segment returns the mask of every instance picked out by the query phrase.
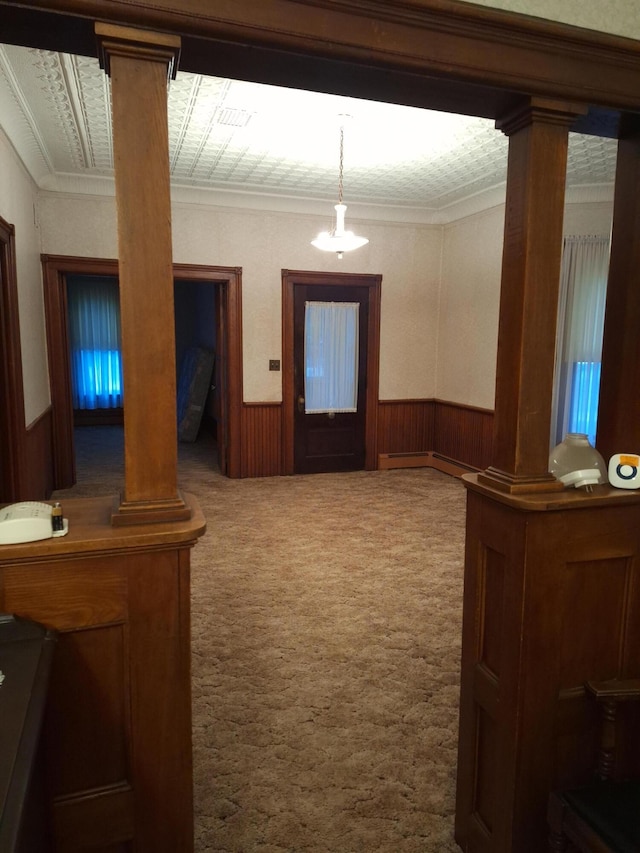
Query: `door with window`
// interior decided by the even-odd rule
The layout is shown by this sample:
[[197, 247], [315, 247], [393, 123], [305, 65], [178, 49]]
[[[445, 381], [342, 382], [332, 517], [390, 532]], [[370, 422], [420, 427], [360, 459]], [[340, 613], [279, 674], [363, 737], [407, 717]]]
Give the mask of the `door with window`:
[[287, 273], [283, 274], [283, 303], [285, 312], [283, 358], [284, 372], [283, 385], [285, 472], [298, 474], [349, 471], [376, 467], [377, 410], [380, 276], [308, 273]]
[[334, 287], [328, 297], [325, 286], [301, 285], [295, 288], [294, 307], [294, 343], [295, 407], [294, 456], [296, 473], [314, 473], [363, 469], [365, 462], [365, 441], [367, 365], [368, 291], [354, 287]]

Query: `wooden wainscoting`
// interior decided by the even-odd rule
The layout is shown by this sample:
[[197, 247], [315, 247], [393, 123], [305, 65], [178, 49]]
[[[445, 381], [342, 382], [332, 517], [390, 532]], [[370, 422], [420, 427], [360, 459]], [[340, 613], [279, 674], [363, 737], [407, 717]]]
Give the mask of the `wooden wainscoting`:
[[277, 476], [282, 474], [282, 403], [244, 403], [242, 407], [241, 438], [242, 453], [241, 460], [241, 478], [256, 477]]
[[441, 458], [459, 463], [468, 468], [482, 470], [491, 464], [493, 433], [493, 411], [444, 401], [435, 401], [434, 420], [434, 439], [432, 447], [435, 458]]
[[421, 399], [380, 401], [378, 409], [378, 454], [391, 454], [420, 453], [432, 450], [434, 441], [434, 401]]
[[[482, 470], [489, 466], [491, 459], [493, 411], [434, 399], [404, 400], [380, 401], [378, 408], [378, 451], [379, 467], [431, 466], [453, 473]], [[241, 438], [242, 456], [240, 477], [255, 477], [278, 476], [283, 474], [282, 454], [281, 403], [243, 403], [242, 409]]]
[[381, 468], [420, 466], [431, 466], [453, 473], [461, 474], [467, 471], [482, 470], [490, 464], [492, 443], [493, 411], [439, 400], [414, 400], [381, 401], [379, 405], [378, 437], [379, 447], [379, 464]]
[[24, 473], [21, 478], [23, 486], [22, 493], [28, 500], [39, 500], [46, 499], [50, 496], [53, 489], [53, 480], [52, 413], [50, 406], [26, 428], [26, 464]]

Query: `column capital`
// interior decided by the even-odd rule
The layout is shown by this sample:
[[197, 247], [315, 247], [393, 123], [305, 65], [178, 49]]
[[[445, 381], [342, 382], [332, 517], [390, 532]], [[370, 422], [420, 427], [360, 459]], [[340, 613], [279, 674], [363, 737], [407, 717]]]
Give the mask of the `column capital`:
[[181, 46], [181, 41], [180, 37], [164, 33], [158, 33], [146, 30], [97, 22], [95, 26], [95, 32], [98, 44], [98, 55], [101, 67], [109, 77], [111, 73], [111, 57], [117, 56], [162, 62], [167, 65], [167, 79], [175, 79], [177, 72]]
[[586, 105], [565, 101], [560, 101], [536, 97], [529, 97], [521, 100], [512, 110], [497, 118], [495, 124], [496, 128], [503, 131], [508, 137], [520, 130], [537, 122], [570, 127], [577, 118], [587, 113], [588, 109]]

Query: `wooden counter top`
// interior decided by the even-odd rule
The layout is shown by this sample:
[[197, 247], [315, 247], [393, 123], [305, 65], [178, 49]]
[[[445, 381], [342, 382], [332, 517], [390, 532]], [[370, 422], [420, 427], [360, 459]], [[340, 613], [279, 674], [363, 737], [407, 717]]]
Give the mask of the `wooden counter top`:
[[64, 517], [70, 522], [68, 535], [34, 542], [15, 545], [0, 545], [0, 563], [30, 562], [55, 559], [90, 553], [110, 553], [126, 550], [164, 548], [182, 544], [194, 543], [206, 531], [206, 522], [195, 496], [183, 493], [183, 497], [191, 511], [191, 517], [183, 521], [167, 523], [154, 523], [125, 526], [112, 526], [111, 518], [115, 496], [105, 496], [90, 498], [69, 498], [62, 502]]
[[538, 492], [523, 494], [513, 494], [496, 489], [478, 480], [478, 474], [466, 474], [461, 477], [464, 485], [468, 488], [514, 508], [524, 511], [553, 511], [573, 509], [586, 509], [594, 507], [612, 507], [626, 505], [640, 504], [640, 490], [616, 489], [607, 484], [594, 486], [590, 493], [584, 489], [566, 488], [560, 491]]

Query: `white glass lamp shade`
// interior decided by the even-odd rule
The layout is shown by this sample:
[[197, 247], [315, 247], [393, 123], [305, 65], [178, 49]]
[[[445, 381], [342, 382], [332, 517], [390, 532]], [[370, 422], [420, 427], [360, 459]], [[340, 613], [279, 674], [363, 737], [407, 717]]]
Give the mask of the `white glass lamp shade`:
[[367, 238], [357, 236], [351, 231], [345, 231], [345, 214], [347, 206], [341, 203], [335, 205], [336, 215], [336, 225], [332, 232], [322, 232], [310, 243], [319, 250], [334, 252], [341, 258], [343, 253], [362, 247], [369, 242]]
[[590, 443], [586, 434], [569, 433], [562, 442], [552, 450], [549, 459], [549, 471], [565, 485], [580, 488], [585, 487], [589, 489], [596, 485], [608, 482], [607, 468], [602, 456]]

